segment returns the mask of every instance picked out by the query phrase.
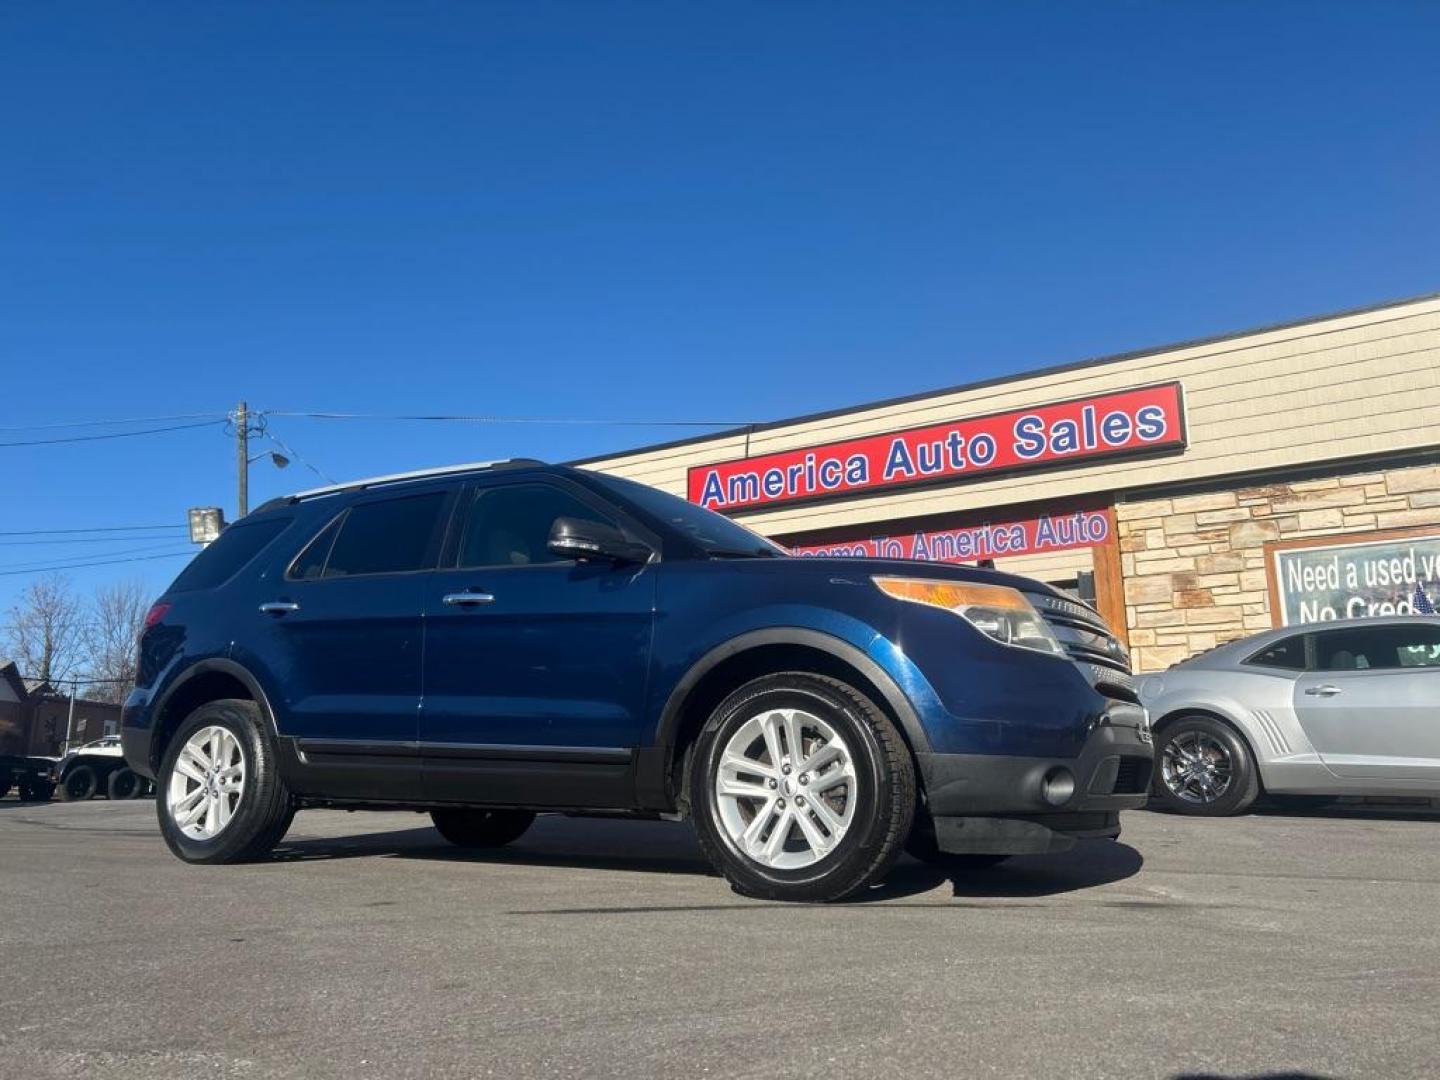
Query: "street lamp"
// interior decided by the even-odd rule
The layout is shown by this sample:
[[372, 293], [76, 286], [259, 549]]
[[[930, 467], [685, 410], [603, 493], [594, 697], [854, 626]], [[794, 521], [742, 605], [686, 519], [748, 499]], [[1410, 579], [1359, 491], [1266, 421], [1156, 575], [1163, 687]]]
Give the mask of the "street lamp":
[[268, 457], [276, 467], [282, 469], [287, 467], [291, 463], [289, 458], [278, 452], [274, 451], [270, 451], [247, 459], [247, 466]]

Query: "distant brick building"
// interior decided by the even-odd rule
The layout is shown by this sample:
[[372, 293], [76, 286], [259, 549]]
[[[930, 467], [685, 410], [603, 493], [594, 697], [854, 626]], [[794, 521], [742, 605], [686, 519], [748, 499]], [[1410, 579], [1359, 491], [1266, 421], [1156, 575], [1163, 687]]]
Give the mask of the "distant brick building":
[[67, 744], [73, 747], [119, 731], [121, 706], [80, 698], [74, 700], [73, 717], [67, 739], [67, 723], [71, 714], [71, 699], [48, 686], [29, 690], [13, 662], [0, 662], [0, 753], [21, 756], [59, 756]]

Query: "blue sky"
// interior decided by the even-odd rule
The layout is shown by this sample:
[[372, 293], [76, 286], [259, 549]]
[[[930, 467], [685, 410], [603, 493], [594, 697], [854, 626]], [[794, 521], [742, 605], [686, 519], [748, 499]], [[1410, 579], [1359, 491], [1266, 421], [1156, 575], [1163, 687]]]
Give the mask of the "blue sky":
[[[495, 414], [580, 419], [765, 420], [1440, 289], [1440, 7], [1423, 4], [363, 4], [12, 4], [0, 12], [0, 374], [0, 444], [165, 425], [20, 430], [63, 421], [222, 413], [241, 397], [262, 410]], [[234, 447], [214, 426], [133, 438], [0, 449], [0, 531], [181, 522], [187, 505], [234, 504]], [[324, 421], [273, 417], [275, 433], [335, 477], [520, 453], [559, 460], [694, 433], [675, 428]], [[59, 546], [0, 535], [0, 607], [42, 560], [121, 558], [176, 549], [166, 538], [107, 535], [106, 542]], [[74, 570], [78, 586], [134, 575], [158, 592], [181, 562], [165, 560]], [[309, 472], [255, 467], [252, 501], [315, 483]]]

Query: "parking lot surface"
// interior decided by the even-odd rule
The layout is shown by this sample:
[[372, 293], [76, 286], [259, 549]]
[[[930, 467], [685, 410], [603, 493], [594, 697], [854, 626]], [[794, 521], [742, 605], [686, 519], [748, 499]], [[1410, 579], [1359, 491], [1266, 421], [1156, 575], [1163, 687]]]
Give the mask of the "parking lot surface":
[[242, 867], [186, 867], [159, 841], [152, 802], [24, 805], [4, 800], [0, 814], [0, 1077], [961, 1077], [1434, 1077], [1440, 1060], [1440, 814], [1368, 808], [1207, 821], [1131, 812], [1122, 843], [1085, 842], [1065, 856], [1021, 859], [956, 880], [906, 859], [866, 901], [822, 908], [773, 905], [742, 899], [707, 871], [686, 825], [544, 818], [514, 847], [481, 857], [457, 852], [415, 814], [302, 813], [273, 861]]

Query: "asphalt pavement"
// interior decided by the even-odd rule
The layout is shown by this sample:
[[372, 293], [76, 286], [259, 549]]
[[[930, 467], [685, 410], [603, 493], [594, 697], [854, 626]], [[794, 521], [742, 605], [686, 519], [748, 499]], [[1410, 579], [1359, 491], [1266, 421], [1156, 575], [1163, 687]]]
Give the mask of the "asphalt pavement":
[[817, 908], [743, 900], [709, 872], [686, 825], [543, 817], [514, 847], [479, 857], [448, 847], [419, 814], [305, 811], [271, 862], [241, 867], [189, 867], [172, 858], [159, 839], [152, 802], [29, 805], [0, 801], [0, 1078], [376, 1077], [1097, 1077], [1431, 1077], [1440, 1072], [1440, 813], [1366, 808], [1209, 821], [1130, 812], [1121, 843], [1084, 842], [1068, 855], [1024, 858], [954, 880], [907, 859], [863, 901]]

